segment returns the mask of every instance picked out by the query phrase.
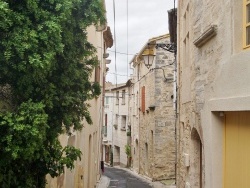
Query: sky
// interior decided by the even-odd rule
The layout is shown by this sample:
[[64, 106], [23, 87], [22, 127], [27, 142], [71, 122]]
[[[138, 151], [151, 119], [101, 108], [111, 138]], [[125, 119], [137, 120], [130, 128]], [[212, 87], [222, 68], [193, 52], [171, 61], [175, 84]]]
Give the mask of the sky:
[[160, 36], [168, 33], [168, 11], [174, 7], [174, 0], [106, 0], [106, 11], [107, 21], [112, 33], [114, 41], [113, 47], [107, 49], [107, 54], [108, 52], [110, 57], [106, 58], [111, 60], [111, 63], [108, 65], [109, 69], [108, 73], [106, 77], [106, 81], [112, 82], [113, 84], [120, 83], [125, 83], [129, 78], [130, 74], [132, 74], [132, 69], [130, 69], [129, 64], [135, 54], [138, 53], [147, 42], [149, 38]]

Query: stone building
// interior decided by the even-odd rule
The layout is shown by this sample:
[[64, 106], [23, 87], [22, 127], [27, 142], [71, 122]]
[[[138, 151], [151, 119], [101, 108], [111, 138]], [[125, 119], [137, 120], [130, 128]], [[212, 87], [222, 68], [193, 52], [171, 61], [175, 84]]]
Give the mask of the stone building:
[[203, 1], [191, 0], [178, 0], [178, 48], [177, 53], [179, 77], [179, 107], [178, 154], [178, 172], [177, 187], [182, 188], [186, 187], [199, 188], [203, 187], [210, 188], [232, 188], [237, 187], [246, 188], [250, 186], [250, 163], [249, 159], [250, 155], [249, 149], [250, 133], [250, 86], [249, 82], [250, 78], [250, 47], [250, 0], [229, 0], [223, 1], [207, 0]]
[[[82, 153], [81, 160], [75, 162], [75, 168], [71, 170], [66, 169], [64, 174], [57, 178], [52, 179], [51, 177], [47, 177], [48, 183], [46, 187], [51, 188], [57, 187], [64, 188], [86, 188], [95, 187], [101, 176], [100, 164], [101, 158], [101, 146], [102, 142], [101, 137], [101, 130], [103, 123], [103, 114], [104, 110], [103, 103], [103, 95], [100, 96], [90, 101], [89, 102], [90, 106], [89, 111], [91, 115], [93, 123], [94, 124], [90, 125], [85, 121], [83, 122], [84, 126], [82, 131], [75, 132], [72, 130], [72, 136], [64, 135], [60, 135], [60, 140], [63, 146], [72, 145], [80, 149]], [[106, 58], [107, 56], [106, 49], [112, 47], [113, 43], [112, 35], [108, 26], [106, 24], [102, 26], [92, 26], [87, 29], [88, 37], [88, 41], [94, 45], [97, 49], [96, 55], [97, 55], [99, 61], [99, 65], [97, 65], [90, 79], [93, 82], [99, 82], [102, 88], [104, 88], [105, 79], [106, 71]]]
[[[174, 85], [175, 85], [174, 72], [174, 54], [170, 52], [166, 51], [161, 48], [155, 48], [156, 44], [163, 43], [169, 43], [169, 35], [164, 35], [149, 39], [148, 43], [142, 48], [138, 55], [134, 56], [130, 63], [134, 70], [130, 88], [130, 103], [129, 107], [132, 137], [132, 149], [133, 169], [140, 174], [148, 177], [153, 180], [174, 179], [175, 177], [175, 164], [176, 154], [175, 150], [176, 146], [175, 135], [175, 125], [176, 121], [175, 106], [174, 102], [175, 98]], [[151, 53], [151, 55], [155, 56], [152, 66], [145, 67], [145, 63], [149, 60], [143, 60], [143, 56], [147, 53]]]
[[[107, 137], [104, 136], [103, 143], [104, 147], [103, 149], [105, 154], [104, 158], [106, 159], [105, 162], [108, 163], [107, 157], [109, 160], [109, 164], [116, 166], [118, 165], [122, 167], [127, 167], [130, 162], [125, 150], [126, 146], [130, 148], [130, 127], [128, 119], [128, 85], [130, 82], [129, 80], [127, 83], [115, 84], [105, 88], [105, 104], [108, 105], [105, 109], [105, 120], [107, 123]], [[108, 153], [110, 154], [108, 157]], [[112, 145], [112, 150], [111, 148]]]

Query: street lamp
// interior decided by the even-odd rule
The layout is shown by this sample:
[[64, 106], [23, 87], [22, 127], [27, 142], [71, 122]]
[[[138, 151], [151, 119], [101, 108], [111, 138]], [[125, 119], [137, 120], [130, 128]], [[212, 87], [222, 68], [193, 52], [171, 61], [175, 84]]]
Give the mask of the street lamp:
[[176, 54], [176, 45], [173, 43], [160, 43], [152, 44], [154, 43], [149, 43], [148, 42], [147, 47], [142, 54], [142, 55], [144, 62], [145, 65], [148, 69], [152, 66], [155, 55], [154, 52], [154, 48], [158, 49], [159, 48], [163, 49], [163, 50], [171, 52], [175, 54]]
[[177, 41], [177, 10], [175, 7], [175, 0], [174, 1], [174, 8], [168, 11], [168, 17], [170, 41], [167, 43], [152, 43], [152, 42], [147, 44], [147, 49], [145, 49], [142, 55], [143, 57], [145, 66], [149, 69], [152, 66], [155, 55], [153, 49], [156, 48], [156, 49], [160, 48], [166, 51], [173, 52], [176, 59], [177, 45], [176, 47]]
[[148, 69], [152, 66], [153, 62], [155, 56], [154, 51], [151, 47], [151, 50], [148, 45], [148, 48], [144, 50], [143, 54], [142, 55], [144, 62], [145, 65]]

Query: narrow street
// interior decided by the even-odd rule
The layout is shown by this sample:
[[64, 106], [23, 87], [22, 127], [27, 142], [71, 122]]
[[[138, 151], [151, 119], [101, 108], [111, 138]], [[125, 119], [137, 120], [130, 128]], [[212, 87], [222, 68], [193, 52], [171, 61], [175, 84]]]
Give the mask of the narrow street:
[[125, 170], [111, 167], [105, 167], [105, 170], [104, 175], [111, 179], [110, 180], [109, 188], [152, 188], [152, 186], [148, 183], [137, 176], [134, 176], [133, 174], [126, 171]]

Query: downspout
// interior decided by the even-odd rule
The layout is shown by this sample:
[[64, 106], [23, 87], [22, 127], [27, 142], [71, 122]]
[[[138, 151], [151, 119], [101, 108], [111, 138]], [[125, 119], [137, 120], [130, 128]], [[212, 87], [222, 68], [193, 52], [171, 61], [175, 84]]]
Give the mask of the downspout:
[[[176, 116], [177, 114], [176, 121], [177, 121], [176, 123], [180, 121], [179, 117], [180, 113], [180, 95], [178, 91], [179, 91], [180, 77], [180, 68], [178, 63], [180, 59], [180, 54], [179, 52], [178, 54], [176, 64], [177, 79], [176, 82], [176, 92], [177, 97], [176, 106]], [[178, 186], [178, 182], [177, 178], [178, 174], [178, 169], [177, 167], [179, 166], [178, 161], [178, 156], [179, 148], [177, 146], [177, 140], [181, 139], [180, 138], [176, 131], [176, 162], [176, 186]], [[178, 46], [178, 50], [180, 53], [179, 45], [180, 34], [179, 29], [180, 27], [179, 22], [180, 24], [179, 17], [179, 12], [177, 12], [177, 32], [178, 36], [176, 40], [176, 50]], [[177, 129], [177, 126], [176, 127]]]
[[169, 15], [169, 27], [170, 37], [170, 41], [173, 46], [174, 52], [174, 80], [175, 96], [174, 100], [175, 114], [175, 184], [177, 184], [177, 164], [178, 152], [177, 139], [178, 141], [177, 135], [178, 137], [177, 133], [178, 115], [178, 83], [177, 78], [178, 80], [177, 73], [178, 73], [177, 68], [177, 58], [176, 60], [177, 52], [177, 14], [175, 6], [175, 0], [174, 1], [174, 9], [168, 11]]
[[[103, 117], [104, 111], [103, 102], [105, 94], [103, 92], [102, 95], [100, 102], [100, 112], [99, 129], [99, 133], [98, 137], [100, 138], [98, 143], [100, 148], [98, 151], [98, 157], [101, 153], [101, 157], [99, 158], [100, 162], [98, 160], [99, 164], [97, 166], [97, 172], [101, 173], [100, 172], [100, 166], [102, 162], [103, 164], [103, 147], [102, 143], [103, 139], [102, 129], [103, 123]], [[99, 26], [96, 29], [97, 32], [100, 32], [101, 36], [101, 47], [104, 45], [102, 44], [106, 41], [103, 41], [103, 35], [104, 33], [107, 29], [108, 28], [106, 22], [105, 25]], [[100, 77], [102, 77], [102, 81], [103, 83], [104, 75], [104, 69], [106, 66], [106, 65], [104, 66], [104, 59], [102, 54], [103, 54], [106, 49], [101, 48], [100, 50], [101, 52], [101, 67], [102, 73]], [[101, 174], [98, 175], [101, 176]], [[103, 91], [105, 91], [104, 89]], [[104, 85], [103, 86], [104, 88]]]

